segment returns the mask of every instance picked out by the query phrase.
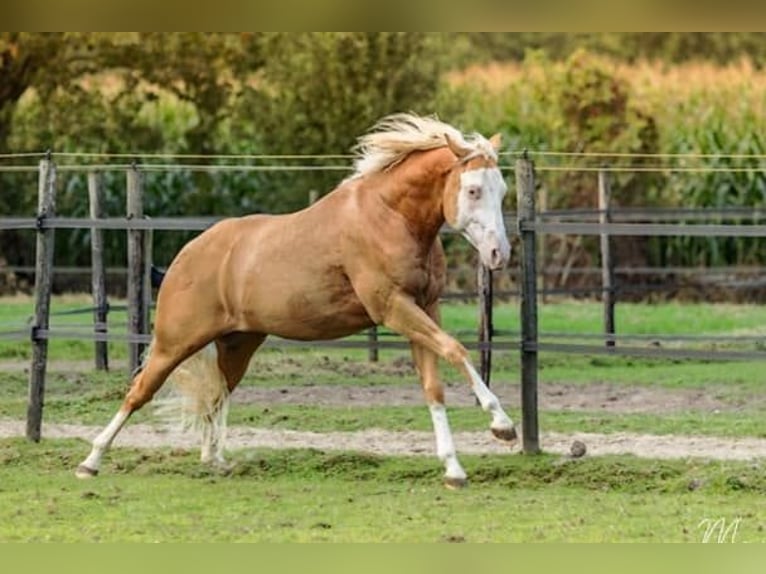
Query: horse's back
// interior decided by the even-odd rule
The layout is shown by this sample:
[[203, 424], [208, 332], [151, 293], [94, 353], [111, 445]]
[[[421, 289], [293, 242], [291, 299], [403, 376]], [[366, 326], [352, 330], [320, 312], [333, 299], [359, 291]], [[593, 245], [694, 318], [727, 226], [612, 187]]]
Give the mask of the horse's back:
[[[267, 333], [295, 339], [319, 339], [339, 337], [355, 332], [371, 324], [370, 318], [357, 298], [345, 272], [337, 218], [316, 208], [283, 215], [252, 215], [222, 220], [188, 243], [179, 253], [169, 268], [160, 293], [159, 307], [174, 306], [188, 294], [196, 293], [194, 307], [202, 313], [216, 313], [226, 320], [230, 329]], [[337, 200], [333, 200], [329, 210], [337, 212]]]
[[177, 305], [184, 292], [197, 293], [194, 306], [202, 313], [216, 313], [229, 329], [273, 334], [287, 338], [308, 340], [342, 337], [370, 326], [374, 323], [355, 290], [355, 282], [372, 270], [383, 296], [386, 289], [398, 288], [410, 291], [421, 304], [438, 297], [442, 282], [443, 254], [437, 241], [421, 259], [413, 258], [414, 249], [406, 244], [410, 240], [403, 222], [391, 218], [375, 204], [373, 190], [360, 189], [352, 182], [341, 186], [316, 204], [301, 211], [283, 215], [252, 215], [222, 220], [186, 245], [169, 268], [160, 295], [172, 305]]

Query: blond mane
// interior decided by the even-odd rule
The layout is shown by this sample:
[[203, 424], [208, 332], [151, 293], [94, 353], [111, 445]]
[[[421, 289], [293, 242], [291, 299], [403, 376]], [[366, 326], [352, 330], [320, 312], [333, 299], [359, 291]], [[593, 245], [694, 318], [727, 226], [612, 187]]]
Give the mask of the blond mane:
[[476, 133], [466, 136], [454, 127], [433, 117], [424, 117], [409, 113], [397, 113], [385, 117], [376, 123], [370, 132], [360, 137], [354, 149], [357, 156], [354, 161], [354, 173], [351, 177], [360, 177], [365, 175], [384, 171], [393, 167], [402, 161], [410, 154], [416, 151], [423, 151], [448, 146], [447, 137], [462, 147], [472, 148], [472, 155], [482, 155], [497, 161], [496, 151], [487, 139]]

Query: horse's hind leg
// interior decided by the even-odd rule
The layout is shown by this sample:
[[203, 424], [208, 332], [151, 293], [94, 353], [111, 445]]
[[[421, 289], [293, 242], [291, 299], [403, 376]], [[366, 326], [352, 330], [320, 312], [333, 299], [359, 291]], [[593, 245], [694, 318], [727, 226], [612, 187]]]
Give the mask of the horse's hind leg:
[[103, 455], [107, 450], [132, 413], [150, 400], [154, 393], [163, 383], [169, 374], [178, 363], [180, 359], [175, 359], [154, 349], [150, 353], [146, 363], [143, 367], [134, 377], [130, 388], [120, 408], [108, 425], [94, 440], [90, 454], [77, 468], [76, 475], [81, 478], [93, 477], [98, 473]]
[[266, 335], [259, 333], [233, 332], [216, 340], [216, 345], [218, 356], [218, 365], [227, 383], [229, 392], [233, 391], [243, 377], [254, 353], [266, 339]]
[[222, 391], [222, 400], [217, 401], [212, 411], [206, 416], [202, 426], [201, 449], [201, 462], [225, 466], [225, 460], [223, 455], [229, 395], [240, 382], [246, 371], [252, 356], [267, 336], [259, 333], [251, 333], [235, 332], [222, 337], [215, 341], [215, 353], [217, 361], [217, 375], [223, 378], [226, 389]]
[[444, 484], [449, 488], [460, 488], [466, 484], [466, 474], [458, 460], [444, 402], [444, 391], [438, 376], [438, 356], [430, 350], [421, 345], [412, 343], [412, 353], [421, 381], [426, 401], [428, 405], [432, 419], [435, 435], [437, 456], [445, 466]]

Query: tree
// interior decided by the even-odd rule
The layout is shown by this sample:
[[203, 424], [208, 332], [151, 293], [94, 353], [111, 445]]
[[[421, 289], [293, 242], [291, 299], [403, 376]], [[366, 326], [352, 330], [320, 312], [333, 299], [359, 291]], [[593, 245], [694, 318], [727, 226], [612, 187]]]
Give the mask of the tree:
[[67, 38], [72, 39], [87, 36], [83, 34], [2, 32], [0, 36], [0, 101], [0, 152], [8, 152], [7, 144], [14, 110], [20, 99], [29, 88], [35, 86], [53, 86], [64, 85], [74, 77], [91, 68], [88, 45], [64, 43]]
[[194, 106], [198, 120], [186, 133], [187, 151], [199, 154], [222, 153], [221, 144], [215, 137], [234, 102], [253, 90], [248, 79], [263, 65], [259, 34], [195, 33], [139, 33], [134, 35], [131, 42], [113, 49], [107, 63], [116, 68], [120, 68], [127, 83], [132, 86], [143, 82], [151, 86], [150, 94], [157, 98], [159, 90], [168, 91], [179, 99]]
[[[225, 153], [231, 149], [228, 140], [220, 135], [234, 101], [253, 89], [249, 76], [261, 65], [258, 34], [164, 34], [149, 33], [11, 34], [0, 35], [0, 69], [4, 76], [0, 89], [0, 152], [10, 149], [21, 151], [65, 151], [151, 153], [164, 152]], [[148, 189], [155, 183], [161, 194], [147, 193], [147, 209], [160, 202], [162, 213], [177, 213], [200, 202], [208, 213], [227, 212], [207, 174], [171, 174], [147, 176]], [[36, 198], [32, 186], [19, 184], [15, 176], [5, 176], [5, 193], [0, 194], [0, 213], [33, 213]], [[84, 173], [62, 175], [59, 212], [71, 215], [85, 215], [88, 205], [82, 201], [85, 187]], [[61, 232], [60, 251], [69, 264], [86, 255], [87, 232]], [[9, 232], [3, 236], [3, 250], [18, 262], [32, 250], [19, 233]], [[112, 213], [124, 210], [123, 181], [116, 177], [107, 178], [107, 201]], [[112, 252], [122, 255], [122, 238], [117, 238]], [[224, 197], [237, 199], [232, 192]]]
[[[432, 106], [439, 81], [438, 37], [421, 33], [317, 33], [289, 34], [270, 35], [263, 46], [266, 63], [262, 79], [262, 93], [242, 113], [251, 116], [260, 150], [272, 154], [347, 154], [357, 138], [383, 116], [393, 112], [414, 111], [424, 114], [432, 113]], [[339, 180], [338, 172], [275, 176], [263, 204], [275, 209], [292, 209], [304, 206], [310, 189], [325, 193]]]
[[[5, 32], [0, 34], [0, 134], [0, 154], [12, 151], [9, 145], [14, 115], [20, 100], [32, 86], [50, 90], [57, 86], [64, 86], [86, 71], [94, 69], [92, 55], [86, 34], [62, 33], [35, 33]], [[27, 192], [27, 188], [18, 174], [0, 173], [0, 214], [21, 214], [34, 209], [36, 198]], [[15, 231], [0, 232], [0, 256], [5, 255], [11, 262], [29, 263], [30, 251], [27, 247], [24, 236]]]

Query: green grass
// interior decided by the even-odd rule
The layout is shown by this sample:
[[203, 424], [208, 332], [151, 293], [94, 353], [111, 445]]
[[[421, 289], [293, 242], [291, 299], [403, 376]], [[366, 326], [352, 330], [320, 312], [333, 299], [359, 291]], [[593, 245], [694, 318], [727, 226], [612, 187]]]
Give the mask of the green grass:
[[706, 386], [719, 384], [745, 391], [763, 390], [764, 361], [704, 361], [652, 358], [636, 358], [625, 356], [586, 356], [556, 353], [541, 353], [539, 380], [551, 383], [559, 382], [584, 383], [598, 381], [602, 382], [647, 385], [655, 385], [666, 388], [676, 388]]
[[[234, 471], [226, 476], [199, 465], [197, 451], [115, 448], [106, 458], [102, 474], [95, 481], [76, 481], [71, 471], [90, 449], [84, 441], [45, 440], [37, 445], [18, 439], [3, 439], [0, 448], [0, 541], [527, 541], [701, 541], [704, 531], [698, 527], [703, 520], [738, 521], [737, 542], [765, 542], [766, 519], [760, 509], [766, 489], [763, 462], [706, 462], [698, 459], [662, 461], [622, 456], [597, 456], [572, 461], [551, 455], [460, 456], [471, 480], [470, 488], [454, 493], [441, 487], [441, 466], [434, 457], [389, 457], [309, 450], [243, 450], [233, 452]], [[714, 362], [540, 353], [540, 385], [603, 383], [699, 391], [733, 406], [717, 413], [691, 410], [663, 414], [580, 411], [540, 412], [541, 431], [710, 435], [726, 437], [766, 436], [761, 409], [747, 399], [763, 392], [763, 362]], [[416, 387], [418, 383], [407, 351], [384, 350], [379, 363], [368, 364], [364, 350], [299, 348], [259, 352], [241, 387], [287, 388], [298, 385], [405, 385]], [[104, 425], [117, 409], [130, 381], [124, 367], [109, 373], [77, 372], [68, 361], [92, 361], [92, 342], [53, 340], [50, 347], [51, 367], [46, 378], [45, 421]], [[426, 406], [377, 406], [366, 408], [234, 403], [231, 410], [230, 424], [315, 431], [381, 429], [432, 431]], [[766, 310], [752, 305], [618, 305], [618, 331], [623, 333], [762, 334]], [[599, 304], [565, 303], [540, 306], [541, 332], [599, 332], [601, 321]], [[23, 419], [26, 413], [27, 374], [18, 370], [0, 372], [0, 418]], [[494, 355], [493, 387], [519, 383], [518, 352], [499, 352]], [[449, 408], [453, 430], [486, 430], [490, 419], [477, 407]], [[450, 331], [473, 331], [476, 321], [474, 305], [449, 305], [444, 310], [445, 324]], [[5, 325], [31, 312], [31, 301], [0, 299], [0, 324]], [[29, 359], [29, 342], [0, 340], [0, 359]], [[515, 330], [517, 310], [514, 304], [497, 307], [496, 328]], [[79, 307], [88, 302], [77, 298], [54, 301], [54, 308]], [[88, 315], [56, 317], [62, 325], [90, 320]], [[125, 360], [125, 344], [113, 344], [111, 358]], [[458, 373], [444, 364], [443, 377], [450, 382], [461, 381]], [[136, 414], [132, 422], [152, 422], [149, 408]], [[114, 314], [115, 330], [124, 318]]]
[[582, 541], [700, 541], [704, 533], [698, 524], [705, 519], [739, 521], [736, 542], [766, 542], [764, 514], [759, 512], [766, 489], [763, 467], [754, 464], [689, 461], [644, 461], [629, 457], [598, 457], [566, 462], [551, 456], [467, 456], [462, 458], [472, 480], [468, 488], [453, 493], [441, 487], [439, 466], [426, 457], [399, 458], [305, 450], [248, 450], [235, 453], [235, 470], [227, 477], [200, 466], [195, 455], [175, 450], [112, 450], [100, 477], [90, 481], [77, 481], [71, 472], [88, 446], [78, 441], [46, 441], [37, 445], [22, 440], [0, 440], [0, 517], [0, 541], [401, 541], [405, 542], [480, 541]]
[[[540, 411], [540, 424], [543, 431], [612, 433], [617, 432], [631, 432], [647, 434], [678, 434], [732, 437], [765, 437], [766, 431], [760, 407], [750, 407], [746, 404], [719, 412], [685, 411], [659, 414], [592, 411]], [[403, 406], [338, 407], [309, 405], [239, 403], [235, 401], [230, 412], [230, 424], [321, 432], [337, 430], [350, 431], [371, 428], [432, 431], [432, 423], [425, 405]], [[50, 373], [47, 380], [44, 416], [46, 421], [104, 425], [118, 408], [127, 389], [127, 378], [119, 373], [68, 374], [63, 373]], [[0, 374], [0, 418], [19, 420], [25, 418], [27, 405], [26, 376], [20, 373]], [[475, 407], [449, 407], [450, 424], [454, 430], [485, 430], [488, 424], [487, 414]], [[156, 422], [150, 406], [134, 415], [134, 422]], [[732, 395], [731, 390], [724, 387], [709, 387], [706, 392], [720, 396]], [[520, 420], [520, 413], [515, 409], [508, 410], [514, 420]], [[416, 384], [411, 376], [411, 385]]]
[[[543, 383], [583, 383], [604, 382], [618, 384], [684, 388], [716, 387], [715, 392], [733, 396], [762, 391], [764, 382], [764, 363], [757, 361], [703, 361], [621, 356], [594, 356], [553, 353], [540, 353], [538, 379]], [[369, 363], [365, 355], [327, 349], [292, 349], [288, 350], [264, 349], [255, 355], [248, 375], [241, 384], [272, 387], [299, 385], [373, 385], [378, 384], [408, 385], [418, 384], [414, 368], [408, 351], [384, 351], [378, 363]], [[518, 383], [520, 370], [518, 352], [505, 351], [493, 353], [492, 380], [497, 385]], [[442, 361], [440, 367], [444, 381], [462, 382], [462, 375], [454, 368]]]
[[[617, 333], [623, 335], [756, 335], [763, 334], [766, 338], [766, 306], [735, 304], [716, 304], [710, 305], [675, 303], [643, 304], [618, 303], [616, 310]], [[541, 337], [551, 333], [579, 333], [600, 334], [602, 329], [602, 306], [596, 302], [577, 301], [545, 304], [539, 306], [539, 326]], [[477, 328], [478, 316], [477, 306], [472, 303], [450, 303], [442, 306], [443, 324], [448, 331], [455, 333], [472, 333], [461, 336], [465, 341], [472, 341]], [[28, 297], [17, 296], [9, 298], [0, 298], [0, 331], [25, 328], [34, 308], [34, 301]], [[53, 340], [50, 345], [50, 359], [87, 360], [93, 357], [93, 343], [89, 341]], [[495, 307], [495, 328], [502, 331], [519, 332], [518, 303], [499, 302]], [[87, 295], [54, 296], [51, 312], [58, 313], [89, 307], [92, 303]], [[29, 358], [31, 351], [28, 341], [10, 341], [0, 339], [0, 358]], [[91, 313], [72, 315], [51, 315], [51, 327], [68, 327], [92, 324]], [[109, 314], [110, 329], [120, 333], [125, 331], [126, 316], [124, 311], [114, 311]], [[110, 353], [112, 357], [125, 359], [126, 355], [126, 344], [110, 343]], [[367, 351], [343, 350], [341, 354], [357, 359], [365, 357]], [[125, 303], [121, 301], [111, 301], [114, 307]], [[335, 350], [324, 349], [326, 353], [339, 353]]]
[[[701, 361], [615, 356], [567, 354], [542, 352], [539, 360], [541, 384], [606, 382], [616, 384], [695, 388], [716, 386], [715, 392], [734, 398], [763, 391], [763, 361]], [[294, 385], [375, 384], [416, 384], [408, 350], [382, 350], [379, 364], [367, 363], [365, 349], [303, 348], [276, 349], [265, 348], [256, 355], [249, 375], [243, 383], [270, 386]], [[706, 305], [671, 303], [651, 305], [622, 303], [617, 306], [617, 331], [622, 334], [667, 334], [748, 335], [766, 334], [766, 306], [724, 304]], [[543, 336], [547, 333], [599, 333], [601, 328], [601, 305], [593, 302], [566, 302], [540, 305], [540, 331]], [[93, 361], [92, 341], [53, 339], [49, 346], [50, 361]], [[443, 305], [443, 323], [450, 332], [472, 333], [476, 329], [477, 312], [474, 304]], [[32, 312], [33, 302], [29, 297], [0, 298], [0, 329], [23, 325]], [[497, 384], [518, 382], [520, 369], [518, 351], [497, 351], [493, 357], [493, 381]], [[0, 339], [0, 359], [25, 361], [31, 358], [31, 346], [27, 340], [12, 341]], [[518, 330], [518, 310], [515, 304], [504, 303], [496, 306], [495, 328], [502, 330]], [[53, 310], [58, 312], [87, 307], [90, 303], [86, 295], [54, 297]], [[57, 315], [52, 318], [52, 327], [89, 323], [90, 314], [80, 315]], [[127, 346], [123, 343], [109, 343], [111, 364], [124, 365]], [[115, 311], [109, 315], [111, 331], [124, 332], [125, 313]], [[443, 377], [449, 381], [460, 381], [460, 375], [448, 365], [442, 363]], [[694, 348], [712, 348], [711, 344], [699, 343]], [[474, 340], [474, 336], [465, 334], [461, 337], [467, 342]]]
[[[650, 334], [665, 335], [701, 335], [766, 334], [766, 309], [759, 305], [751, 304], [730, 304], [726, 303], [706, 304], [669, 302], [652, 304], [634, 303], [618, 303], [615, 309], [616, 333], [628, 335]], [[539, 308], [540, 332], [566, 332], [603, 333], [603, 308], [600, 303], [588, 302], [540, 304]]]
[[[86, 309], [94, 305], [89, 295], [70, 295], [54, 296], [51, 303], [50, 328], [82, 329], [92, 333], [93, 315], [89, 310], [83, 313], [67, 314], [75, 310]], [[0, 297], [0, 332], [29, 328], [34, 316], [34, 300], [29, 296]], [[94, 355], [94, 342], [87, 340], [53, 338], [49, 342], [49, 358], [53, 360], [92, 360]], [[28, 337], [21, 340], [4, 340], [0, 337], [0, 359], [30, 359], [32, 350]], [[108, 316], [109, 329], [114, 332], [126, 333], [127, 313], [122, 310], [112, 310]], [[127, 359], [127, 347], [125, 343], [109, 342], [109, 358]], [[124, 301], [110, 301], [114, 307], [124, 305]]]

